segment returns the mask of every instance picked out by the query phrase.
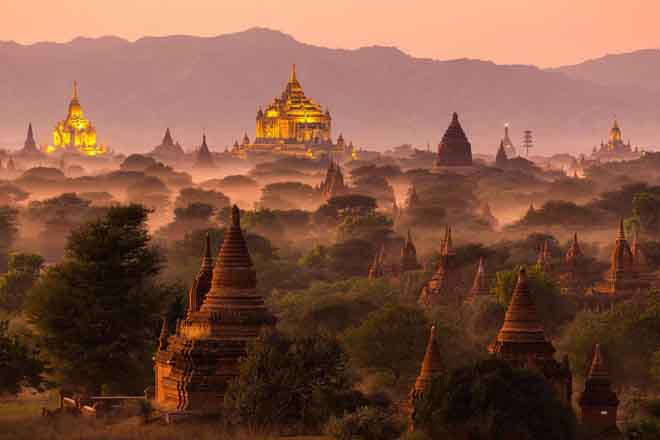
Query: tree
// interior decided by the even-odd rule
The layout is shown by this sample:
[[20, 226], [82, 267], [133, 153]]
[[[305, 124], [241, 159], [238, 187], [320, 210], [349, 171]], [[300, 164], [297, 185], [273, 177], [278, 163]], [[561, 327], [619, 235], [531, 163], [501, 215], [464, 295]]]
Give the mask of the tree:
[[447, 377], [435, 377], [430, 387], [414, 404], [414, 418], [415, 428], [426, 432], [433, 437], [443, 435], [449, 438], [468, 438], [478, 440], [574, 440], [576, 436], [576, 421], [572, 410], [559, 400], [555, 392], [543, 377], [525, 369], [513, 369], [507, 362], [491, 359], [477, 362], [452, 371]]
[[272, 431], [282, 427], [298, 427], [315, 430], [322, 426], [331, 415], [339, 414], [351, 407], [354, 396], [347, 358], [338, 341], [330, 337], [315, 335], [295, 338], [273, 331], [264, 331], [261, 336], [248, 345], [247, 355], [240, 365], [238, 378], [231, 383], [225, 397], [225, 409], [230, 420], [254, 430]]
[[230, 202], [229, 198], [220, 192], [212, 190], [206, 190], [198, 188], [189, 187], [181, 190], [175, 202], [175, 208], [183, 208], [195, 204], [205, 204], [211, 206], [215, 211], [228, 207]]
[[165, 292], [154, 280], [161, 268], [162, 260], [157, 250], [149, 246], [150, 239], [146, 225], [148, 210], [139, 205], [112, 206], [105, 217], [86, 223], [68, 237], [65, 260], [47, 271], [30, 292], [27, 302], [27, 316], [38, 332], [38, 339], [60, 382], [80, 386], [91, 392], [112, 391], [136, 392], [142, 390], [145, 377], [150, 376], [151, 354], [157, 337], [161, 313], [165, 307]]
[[384, 372], [390, 375], [396, 385], [404, 374], [415, 374], [422, 360], [428, 335], [429, 327], [426, 317], [420, 309], [390, 304], [369, 314], [358, 326], [346, 332], [344, 340], [352, 360], [359, 366], [379, 372]]
[[41, 256], [33, 254], [10, 254], [8, 272], [0, 277], [0, 307], [10, 312], [16, 312], [21, 310], [25, 296], [32, 287], [36, 281], [43, 265], [44, 260]]
[[38, 358], [38, 352], [30, 348], [24, 344], [17, 338], [8, 333], [8, 321], [0, 321], [0, 394], [16, 394], [20, 391], [22, 387], [30, 387], [40, 389], [43, 383], [43, 374], [46, 370], [44, 363]]
[[17, 218], [18, 210], [3, 205], [0, 209], [0, 273], [4, 273], [7, 269], [9, 251], [18, 233], [17, 222]]

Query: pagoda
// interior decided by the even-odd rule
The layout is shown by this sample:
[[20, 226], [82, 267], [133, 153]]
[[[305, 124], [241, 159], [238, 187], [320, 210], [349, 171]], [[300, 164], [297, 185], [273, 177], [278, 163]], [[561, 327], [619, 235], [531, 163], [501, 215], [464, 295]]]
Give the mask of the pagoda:
[[615, 116], [612, 127], [610, 130], [607, 143], [601, 142], [599, 147], [594, 147], [591, 157], [592, 160], [607, 161], [611, 161], [630, 160], [639, 158], [640, 154], [637, 147], [633, 148], [630, 143], [630, 141], [624, 143], [621, 130]]
[[517, 156], [517, 152], [515, 147], [509, 135], [509, 125], [505, 123], [504, 130], [504, 136], [501, 141], [501, 145], [505, 154], [505, 158], [512, 158]]
[[436, 330], [436, 326], [434, 324], [431, 328], [423, 360], [421, 366], [419, 374], [416, 379], [415, 383], [410, 393], [411, 400], [413, 401], [420, 398], [425, 391], [430, 387], [433, 378], [445, 372], [438, 347]]
[[466, 303], [472, 303], [476, 298], [481, 297], [486, 297], [490, 295], [489, 280], [486, 272], [485, 265], [485, 258], [481, 256], [479, 262], [472, 286], [465, 300]]
[[612, 385], [609, 373], [604, 364], [599, 343], [596, 344], [591, 366], [585, 384], [585, 388], [579, 399], [579, 404], [581, 412], [581, 421], [588, 433], [590, 439], [617, 439], [622, 438], [617, 423], [617, 413], [619, 402], [617, 395], [612, 389]]
[[642, 288], [648, 285], [640, 278], [639, 274], [636, 270], [632, 251], [626, 239], [624, 231], [623, 220], [621, 220], [619, 226], [618, 234], [610, 260], [610, 269], [605, 273], [604, 280], [596, 288], [597, 292], [614, 297], [626, 297], [634, 294]]
[[324, 155], [342, 155], [351, 159], [356, 153], [354, 147], [346, 144], [342, 135], [334, 145], [331, 136], [332, 118], [328, 109], [324, 109], [312, 99], [307, 97], [297, 77], [295, 64], [293, 64], [284, 91], [263, 109], [259, 108], [256, 115], [256, 130], [254, 142], [237, 145], [231, 152], [240, 156], [263, 153], [290, 155], [301, 157], [314, 158]]
[[497, 167], [504, 168], [508, 163], [508, 156], [507, 156], [503, 141], [501, 141], [498, 149], [496, 155], [495, 164]]
[[584, 293], [587, 287], [584, 278], [584, 255], [578, 241], [577, 233], [574, 233], [573, 239], [565, 255], [561, 272], [559, 279], [562, 294], [577, 295]]
[[639, 240], [639, 234], [636, 229], [633, 242], [631, 249], [633, 260], [633, 266], [639, 277], [643, 280], [650, 283], [655, 279], [642, 246]]
[[438, 151], [437, 158], [434, 169], [439, 170], [450, 168], [458, 172], [462, 168], [471, 168], [473, 164], [472, 159], [471, 145], [458, 119], [458, 114], [454, 112], [452, 116], [451, 122], [438, 146]]
[[430, 308], [439, 304], [458, 304], [462, 296], [462, 281], [459, 272], [455, 266], [455, 253], [452, 246], [451, 228], [447, 227], [441, 250], [440, 261], [434, 274], [426, 286], [422, 290], [418, 302], [422, 306]]
[[384, 264], [386, 255], [385, 254], [385, 248], [383, 244], [380, 249], [376, 254], [372, 263], [369, 268], [368, 279], [376, 279], [381, 278], [385, 275]]
[[322, 199], [326, 201], [334, 197], [347, 194], [349, 190], [344, 181], [343, 174], [339, 165], [331, 160], [325, 178], [317, 189], [321, 192]]
[[245, 356], [247, 343], [258, 336], [262, 328], [275, 326], [276, 319], [266, 308], [263, 297], [256, 292], [256, 275], [240, 225], [240, 212], [235, 204], [232, 208], [231, 223], [226, 229], [223, 242], [215, 262], [211, 257], [208, 236], [200, 270], [189, 292], [189, 302], [186, 317], [176, 323], [176, 333], [162, 338], [155, 359], [156, 404], [164, 410], [200, 413], [217, 413], [221, 411], [228, 383], [239, 375], [239, 359]]
[[182, 159], [185, 153], [182, 147], [179, 143], [174, 141], [170, 131], [169, 126], [166, 130], [164, 137], [160, 145], [156, 146], [151, 152], [150, 155], [155, 157], [159, 159], [168, 160], [172, 161]]
[[97, 156], [107, 153], [107, 147], [97, 143], [96, 127], [94, 127], [90, 120], [85, 118], [78, 96], [77, 82], [73, 82], [73, 94], [69, 104], [67, 117], [56, 125], [53, 132], [53, 144], [46, 148], [46, 153], [54, 153], [59, 151], [70, 152], [77, 152], [89, 156]]
[[553, 266], [552, 264], [551, 257], [549, 249], [548, 240], [544, 240], [542, 247], [540, 249], [537, 259], [536, 264], [538, 268], [547, 274], [551, 274], [553, 270]]
[[33, 124], [29, 123], [26, 139], [24, 143], [23, 147], [17, 154], [21, 156], [28, 156], [37, 157], [42, 155], [36, 144], [34, 137], [32, 125]]
[[197, 151], [195, 160], [194, 167], [200, 169], [208, 169], [215, 168], [215, 162], [206, 141], [206, 136], [207, 135], [203, 134], [203, 141], [198, 150]]
[[407, 237], [404, 245], [401, 250], [400, 267], [400, 272], [403, 273], [410, 271], [413, 271], [421, 269], [421, 266], [418, 262], [417, 257], [416, 248], [412, 240], [411, 232], [412, 231], [408, 230]]
[[526, 271], [523, 267], [519, 272], [518, 280], [504, 318], [504, 322], [495, 340], [489, 347], [489, 352], [496, 357], [502, 359], [516, 368], [528, 368], [538, 372], [552, 385], [560, 399], [570, 405], [572, 390], [572, 375], [567, 360], [562, 363], [557, 362], [554, 358], [555, 349], [551, 342], [546, 338], [543, 325], [540, 321], [528, 287]]

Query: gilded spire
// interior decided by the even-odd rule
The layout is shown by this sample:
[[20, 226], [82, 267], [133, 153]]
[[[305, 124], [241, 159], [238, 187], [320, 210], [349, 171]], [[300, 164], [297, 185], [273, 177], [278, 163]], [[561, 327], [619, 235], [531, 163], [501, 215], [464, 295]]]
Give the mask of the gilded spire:
[[77, 80], [74, 80], [73, 83], [73, 91], [72, 100], [78, 100], [78, 85]]
[[292, 64], [292, 67], [289, 79], [289, 83], [292, 83], [297, 82], [296, 71], [296, 63]]
[[414, 394], [422, 392], [427, 389], [431, 382], [433, 377], [443, 373], [443, 367], [437, 341], [436, 327], [434, 324], [431, 328], [427, 344], [425, 353], [419, 374], [416, 380], [413, 391]]

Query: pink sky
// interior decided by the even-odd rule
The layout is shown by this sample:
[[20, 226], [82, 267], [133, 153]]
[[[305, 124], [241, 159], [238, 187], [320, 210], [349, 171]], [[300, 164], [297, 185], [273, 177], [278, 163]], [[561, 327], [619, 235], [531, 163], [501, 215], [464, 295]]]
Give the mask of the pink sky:
[[280, 30], [306, 43], [336, 48], [353, 48], [375, 44], [396, 46], [415, 56], [442, 59], [465, 57], [491, 60], [500, 63], [516, 63], [535, 64], [543, 67], [571, 64], [606, 54], [660, 47], [660, 0], [654, 0], [380, 0], [330, 0], [326, 2], [307, 0], [77, 0], [0, 0], [0, 39], [28, 43], [39, 41], [67, 41], [78, 36], [116, 35], [132, 40], [145, 36], [180, 34], [211, 36], [238, 31], [257, 26]]

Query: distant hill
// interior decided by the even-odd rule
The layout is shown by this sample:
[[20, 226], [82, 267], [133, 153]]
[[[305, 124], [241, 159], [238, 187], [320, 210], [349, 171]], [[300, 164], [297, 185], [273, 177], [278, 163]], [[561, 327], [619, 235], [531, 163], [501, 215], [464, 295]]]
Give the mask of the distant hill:
[[[199, 144], [202, 130], [206, 130], [211, 148], [218, 150], [247, 134], [253, 138], [255, 111], [281, 93], [293, 62], [297, 64], [298, 77], [308, 96], [331, 109], [335, 137], [340, 132], [360, 146], [382, 150], [406, 142], [425, 146], [428, 141], [435, 148], [450, 120], [451, 111], [457, 111], [476, 152], [495, 153], [505, 121], [510, 123], [514, 142], [521, 138], [523, 129], [534, 129], [539, 153], [587, 151], [608, 133], [613, 113], [617, 113], [625, 137], [640, 145], [660, 145], [659, 121], [660, 87], [631, 88], [624, 76], [588, 74], [574, 66], [556, 70], [542, 70], [532, 66], [495, 64], [485, 61], [465, 59], [442, 61], [414, 58], [392, 47], [368, 47], [355, 50], [337, 50], [303, 44], [280, 32], [257, 28], [211, 38], [180, 36], [141, 39], [133, 43], [114, 37], [95, 39], [79, 38], [65, 44], [43, 43], [26, 46], [0, 41], [0, 146], [15, 147], [22, 143], [28, 121], [33, 122], [38, 143], [49, 143], [53, 125], [65, 116], [73, 79], [78, 79], [83, 109], [97, 127], [99, 139], [120, 151], [145, 151], [159, 143], [167, 126], [187, 149]], [[637, 62], [633, 57], [625, 73], [634, 70]]]

